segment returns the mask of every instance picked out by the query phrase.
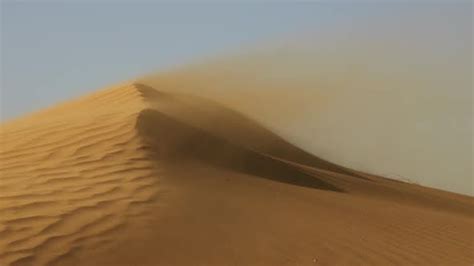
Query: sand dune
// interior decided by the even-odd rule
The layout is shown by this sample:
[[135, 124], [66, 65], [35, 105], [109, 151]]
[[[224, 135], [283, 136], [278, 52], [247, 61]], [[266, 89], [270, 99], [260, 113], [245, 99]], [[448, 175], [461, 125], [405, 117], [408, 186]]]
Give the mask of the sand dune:
[[106, 89], [80, 99], [62, 104], [4, 124], [0, 133], [0, 265], [471, 265], [474, 261], [474, 198], [391, 180], [341, 167], [309, 154], [239, 113], [206, 99], [167, 92], [137, 82]]

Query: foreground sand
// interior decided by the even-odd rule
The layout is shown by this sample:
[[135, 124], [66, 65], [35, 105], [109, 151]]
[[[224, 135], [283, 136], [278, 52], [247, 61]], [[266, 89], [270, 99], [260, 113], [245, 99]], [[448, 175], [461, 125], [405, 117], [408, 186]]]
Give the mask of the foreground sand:
[[395, 181], [350, 170], [324, 161], [299, 149], [240, 114], [210, 101], [194, 97], [162, 92], [142, 84], [125, 84], [4, 124], [0, 133], [0, 265], [11, 265], [471, 265], [474, 261], [474, 198]]

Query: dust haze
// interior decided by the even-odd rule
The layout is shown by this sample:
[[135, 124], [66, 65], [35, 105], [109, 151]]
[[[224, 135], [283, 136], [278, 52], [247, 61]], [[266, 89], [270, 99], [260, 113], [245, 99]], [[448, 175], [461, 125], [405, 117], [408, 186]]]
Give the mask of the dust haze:
[[465, 194], [473, 195], [472, 150], [472, 30], [469, 12], [445, 9], [442, 15], [451, 21], [449, 25], [439, 18], [439, 11], [425, 11], [421, 17], [419, 13], [407, 11], [379, 19], [379, 24], [371, 24], [369, 20], [338, 25], [328, 30], [314, 30], [291, 36], [289, 40], [264, 42], [255, 48], [242, 50], [231, 56], [224, 56], [171, 71], [147, 76], [141, 80], [161, 90], [190, 93], [216, 100], [255, 119], [309, 152], [344, 166], [397, 179]]

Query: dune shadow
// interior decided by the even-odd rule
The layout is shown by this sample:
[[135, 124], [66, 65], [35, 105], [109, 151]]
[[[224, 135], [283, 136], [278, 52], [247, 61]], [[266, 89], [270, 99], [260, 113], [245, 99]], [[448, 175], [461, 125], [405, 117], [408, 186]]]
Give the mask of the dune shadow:
[[[330, 162], [316, 156], [294, 145], [254, 120], [235, 110], [222, 105], [219, 103], [209, 99], [205, 99], [198, 96], [182, 95], [180, 96], [173, 93], [162, 92], [150, 86], [140, 83], [135, 83], [134, 85], [144, 99], [152, 105], [158, 105], [162, 102], [171, 103], [180, 107], [178, 112], [190, 114], [193, 117], [191, 123], [185, 122], [190, 126], [197, 125], [201, 128], [205, 128], [208, 132], [212, 132], [214, 136], [220, 136], [221, 139], [231, 139], [233, 144], [247, 147], [248, 149], [255, 150], [268, 155], [284, 160], [350, 176], [368, 181], [373, 181], [364, 175], [352, 170]], [[188, 97], [188, 100], [182, 101], [182, 96]]]
[[260, 153], [240, 144], [235, 144], [227, 140], [214, 135], [212, 133], [180, 121], [175, 118], [152, 109], [146, 109], [141, 112], [137, 121], [136, 127], [144, 141], [149, 155], [156, 160], [194, 160], [204, 162], [210, 165], [236, 172], [284, 183], [311, 188], [340, 192], [344, 192], [343, 190], [320, 178], [311, 175], [290, 164]]

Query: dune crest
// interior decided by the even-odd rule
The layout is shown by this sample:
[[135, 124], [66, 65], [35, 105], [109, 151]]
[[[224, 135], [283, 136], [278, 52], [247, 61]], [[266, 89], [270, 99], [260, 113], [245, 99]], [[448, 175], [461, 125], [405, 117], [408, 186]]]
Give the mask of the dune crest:
[[2, 265], [320, 265], [469, 265], [473, 260], [474, 199], [470, 197], [395, 181], [345, 168], [319, 158], [295, 146], [243, 115], [212, 101], [180, 94], [164, 92], [140, 83], [131, 83], [100, 91], [94, 94], [47, 109], [2, 125], [0, 132], [0, 261]]

